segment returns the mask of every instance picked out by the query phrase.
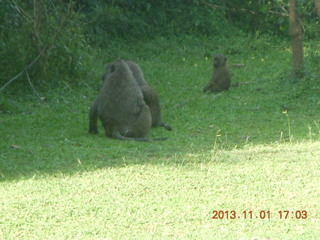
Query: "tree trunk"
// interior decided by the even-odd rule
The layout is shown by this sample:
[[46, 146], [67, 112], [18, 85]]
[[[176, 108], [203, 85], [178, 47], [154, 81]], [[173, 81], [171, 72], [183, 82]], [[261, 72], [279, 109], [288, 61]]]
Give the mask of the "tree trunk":
[[314, 0], [315, 8], [318, 16], [320, 19], [320, 0]]
[[[317, 14], [319, 19], [320, 19], [320, 0], [314, 0], [315, 7], [316, 11]], [[318, 71], [319, 79], [320, 77], [320, 63], [319, 66]]]
[[42, 40], [43, 36], [44, 35], [43, 30], [46, 24], [47, 19], [47, 13], [45, 3], [43, 0], [39, 1], [40, 0], [33, 0], [33, 25], [32, 38], [36, 56], [41, 55], [38, 61], [39, 63], [36, 65], [35, 70], [36, 73], [38, 78], [42, 80], [46, 78], [45, 75], [46, 75], [47, 63], [47, 55], [45, 54], [41, 54], [43, 47], [44, 49], [44, 44]]
[[303, 32], [299, 16], [296, 14], [295, 7], [295, 0], [288, 0], [289, 16], [289, 34], [291, 39], [292, 47], [292, 53], [293, 57], [292, 66], [292, 74], [294, 77], [301, 78], [303, 75], [304, 66], [303, 53]]

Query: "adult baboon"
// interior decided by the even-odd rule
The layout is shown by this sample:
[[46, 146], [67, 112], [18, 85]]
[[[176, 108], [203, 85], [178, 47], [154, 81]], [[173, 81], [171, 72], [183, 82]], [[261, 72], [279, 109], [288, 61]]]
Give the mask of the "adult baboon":
[[[150, 86], [146, 81], [144, 77], [144, 75], [140, 67], [137, 63], [128, 60], [124, 60], [127, 64], [131, 70], [134, 78], [140, 87], [142, 91], [144, 99], [147, 105], [149, 106], [151, 115], [152, 123], [152, 127], [155, 127], [160, 126], [165, 128], [168, 130], [172, 130], [171, 126], [161, 121], [161, 115], [160, 100], [158, 95], [155, 89]], [[109, 77], [112, 63], [105, 64], [106, 72], [103, 76], [103, 80]]]
[[[131, 71], [133, 76], [140, 87], [144, 85], [148, 85], [144, 78], [144, 75], [139, 65], [134, 62], [127, 60], [123, 60], [129, 67]], [[110, 76], [111, 72], [111, 67], [113, 63], [114, 62], [110, 62], [105, 65], [105, 69], [106, 71], [102, 78], [102, 80], [104, 80], [108, 78]]]
[[[98, 117], [100, 119], [105, 130], [107, 136], [118, 139], [144, 141], [153, 141], [146, 138], [151, 128], [151, 116], [149, 108], [144, 101], [141, 89], [133, 76], [133, 74], [128, 65], [125, 61], [121, 60], [114, 62], [109, 65], [110, 69], [98, 96], [92, 104], [89, 113], [89, 133], [98, 133], [97, 124]], [[153, 139], [156, 140], [165, 140], [163, 139]]]
[[214, 71], [211, 79], [209, 83], [204, 87], [203, 92], [217, 92], [227, 90], [229, 89], [231, 81], [231, 74], [226, 64], [227, 60], [228, 59], [224, 56], [219, 54], [213, 56], [213, 61]]

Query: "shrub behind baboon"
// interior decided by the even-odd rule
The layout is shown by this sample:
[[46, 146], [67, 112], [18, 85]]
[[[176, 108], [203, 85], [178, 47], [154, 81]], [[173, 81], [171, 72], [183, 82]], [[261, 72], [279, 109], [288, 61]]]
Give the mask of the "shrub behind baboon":
[[209, 83], [204, 87], [203, 92], [217, 92], [227, 90], [229, 89], [231, 82], [231, 74], [227, 66], [226, 61], [227, 63], [227, 58], [222, 55], [218, 54], [213, 56], [213, 61], [214, 71], [211, 79]]
[[105, 78], [103, 85], [98, 96], [92, 104], [89, 113], [89, 133], [98, 133], [97, 124], [98, 117], [100, 119], [105, 130], [106, 135], [112, 138], [145, 141], [150, 141], [146, 138], [151, 128], [151, 116], [149, 108], [144, 101], [141, 89], [133, 76], [133, 74], [128, 65], [125, 61], [121, 60], [112, 63], [108, 66], [110, 70]]

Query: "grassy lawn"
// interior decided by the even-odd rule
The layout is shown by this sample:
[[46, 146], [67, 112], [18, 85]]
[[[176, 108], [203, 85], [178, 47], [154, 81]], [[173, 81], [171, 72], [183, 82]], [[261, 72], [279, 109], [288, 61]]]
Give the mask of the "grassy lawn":
[[[320, 194], [320, 89], [319, 82], [314, 74], [316, 66], [313, 60], [314, 49], [306, 47], [307, 76], [301, 82], [290, 79], [291, 54], [288, 44], [274, 39], [197, 39], [180, 40], [159, 39], [143, 44], [143, 51], [137, 51], [142, 45], [135, 43], [119, 49], [112, 49], [100, 57], [101, 71], [87, 82], [80, 82], [81, 87], [66, 86], [41, 94], [46, 99], [40, 103], [32, 94], [32, 90], [24, 89], [31, 94], [23, 96], [12, 95], [0, 97], [0, 239], [210, 239], [269, 240], [280, 239], [318, 239], [320, 235], [320, 214], [319, 210]], [[119, 56], [138, 62], [144, 71], [146, 80], [160, 93], [163, 119], [175, 129], [171, 132], [160, 128], [152, 129], [149, 137], [168, 137], [168, 141], [147, 143], [114, 140], [106, 138], [101, 127], [98, 135], [88, 135], [88, 109], [100, 86], [103, 64]], [[231, 68], [234, 82], [244, 83], [225, 92], [216, 94], [202, 94], [202, 88], [211, 77], [211, 53], [224, 53], [230, 63], [245, 63], [243, 68]], [[224, 211], [223, 219], [212, 219], [214, 211]], [[230, 218], [232, 210], [237, 214], [235, 219]], [[264, 211], [271, 214], [262, 219]]]

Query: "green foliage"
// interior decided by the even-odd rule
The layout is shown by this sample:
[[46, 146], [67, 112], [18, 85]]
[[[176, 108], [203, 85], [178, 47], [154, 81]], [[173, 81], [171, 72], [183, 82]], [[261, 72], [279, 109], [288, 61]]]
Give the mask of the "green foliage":
[[[287, 36], [288, 30], [288, 20], [287, 1], [281, 0], [270, 0], [248, 1], [195, 0], [181, 1], [177, 0], [155, 1], [128, 1], [94, 0], [92, 1], [77, 1], [79, 9], [83, 12], [87, 23], [85, 29], [88, 38], [96, 44], [110, 47], [110, 42], [116, 39], [121, 41], [125, 40], [130, 41], [137, 39], [150, 38], [157, 36], [169, 37], [173, 36], [190, 35], [213, 35], [218, 34], [222, 36], [234, 31], [235, 27], [241, 29], [246, 32], [252, 32], [258, 35], [266, 33], [270, 34]], [[319, 35], [318, 27], [319, 23], [315, 14], [313, 1], [297, 1], [297, 9], [304, 23], [306, 31], [307, 38], [317, 38]]]
[[[13, 145], [25, 146], [27, 151], [44, 152], [43, 159], [50, 159], [52, 153], [45, 151], [46, 147], [51, 146], [55, 149], [65, 149], [57, 157], [66, 161], [60, 164], [72, 164], [62, 156], [67, 151], [74, 159], [80, 151], [84, 156], [89, 152], [100, 152], [101, 148], [110, 161], [118, 161], [126, 151], [126, 156], [137, 157], [146, 151], [143, 156], [170, 156], [179, 153], [210, 151], [214, 147], [220, 149], [231, 149], [249, 144], [267, 144], [282, 141], [318, 140], [320, 136], [318, 112], [319, 100], [319, 82], [313, 72], [318, 64], [308, 56], [306, 63], [311, 72], [303, 81], [295, 82], [291, 80], [289, 71], [291, 64], [289, 44], [273, 37], [255, 39], [251, 36], [236, 39], [204, 38], [173, 38], [169, 40], [164, 38], [144, 42], [143, 50], [139, 49], [137, 43], [132, 42], [118, 50], [141, 65], [147, 80], [158, 92], [161, 99], [163, 120], [173, 126], [174, 132], [167, 132], [160, 128], [151, 129], [151, 137], [169, 137], [168, 141], [158, 144], [145, 145], [131, 142], [121, 142], [106, 138], [100, 125], [100, 134], [92, 136], [87, 134], [87, 121], [88, 108], [95, 97], [101, 84], [100, 78], [96, 80], [92, 88], [86, 86], [56, 89], [43, 95], [45, 101], [37, 102], [34, 97], [30, 98], [15, 95], [0, 99], [1, 125], [2, 148], [8, 158], [14, 158], [15, 153], [7, 147]], [[211, 53], [226, 54], [229, 64], [240, 63], [246, 64], [243, 68], [231, 67], [233, 84], [239, 82], [239, 87], [233, 86], [229, 91], [216, 94], [203, 94], [202, 89], [209, 79], [212, 72]], [[21, 171], [21, 175], [29, 173], [21, 166], [38, 167], [25, 164], [33, 159], [33, 154], [23, 159], [18, 159], [6, 162], [15, 170], [8, 170], [8, 176], [14, 175]], [[54, 162], [47, 162], [47, 171], [62, 171], [64, 167], [56, 166]], [[92, 165], [105, 165], [104, 160], [98, 160]], [[291, 121], [288, 127], [288, 116]], [[153, 146], [149, 151], [147, 146]], [[238, 48], [237, 53], [233, 47]], [[110, 58], [116, 57], [109, 54]], [[287, 115], [282, 112], [287, 111]]]
[[[191, 0], [186, 1], [174, 0], [157, 1], [109, 0], [77, 0], [69, 1], [63, 0], [53, 1], [49, 0], [29, 1], [18, 0], [14, 1], [0, 0], [0, 86], [2, 86], [19, 73], [24, 71], [27, 66], [40, 55], [38, 61], [29, 69], [20, 76], [7, 90], [24, 89], [28, 84], [28, 77], [38, 90], [39, 86], [49, 88], [55, 86], [72, 84], [77, 85], [86, 84], [96, 77], [102, 63], [119, 57], [130, 56], [130, 52], [121, 52], [122, 45], [129, 44], [134, 41], [138, 42], [142, 40], [162, 37], [168, 39], [177, 36], [183, 38], [209, 36], [219, 36], [220, 44], [223, 44], [224, 39], [233, 38], [237, 35], [245, 35], [252, 32], [258, 37], [266, 33], [270, 35], [287, 35], [287, 2], [283, 0], [263, 0], [255, 1]], [[297, 0], [297, 11], [301, 16], [304, 26], [306, 39], [319, 39], [319, 21], [317, 21], [313, 1]], [[228, 54], [236, 54], [243, 51], [237, 41], [234, 46], [228, 46]], [[99, 55], [99, 61], [96, 54], [100, 54], [100, 47], [107, 50], [105, 55]]]
[[[93, 59], [92, 50], [90, 56], [90, 50], [82, 33], [81, 24], [81, 16], [72, 9], [72, 5], [67, 4], [60, 0], [54, 2], [47, 0], [28, 2], [20, 0], [15, 1], [1, 0], [0, 5], [1, 28], [0, 29], [1, 46], [0, 55], [0, 86], [4, 85], [7, 81], [15, 76], [26, 68], [35, 59], [40, 56], [37, 62], [27, 70], [29, 76], [33, 83], [37, 85], [48, 86], [58, 85], [62, 82], [71, 82], [75, 83], [80, 80], [86, 78], [89, 69], [91, 69]], [[15, 82], [20, 86], [28, 85], [26, 73]]]
[[4, 84], [6, 79], [8, 79], [19, 72], [17, 70], [21, 71], [27, 64], [29, 60], [28, 54], [30, 50], [31, 46], [31, 41], [28, 41], [30, 29], [25, 26], [24, 23], [26, 19], [21, 17], [18, 11], [11, 6], [8, 1], [2, 0], [0, 2], [0, 25], [1, 23], [0, 32], [0, 39], [1, 37], [0, 46], [0, 83]]
[[110, 1], [95, 0], [91, 1], [87, 1], [82, 9], [87, 19], [88, 24], [86, 28], [89, 36], [98, 43], [108, 46], [110, 39], [119, 38], [128, 40], [154, 37], [155, 35], [168, 37], [173, 35], [190, 34], [216, 34], [225, 32], [227, 21], [223, 11], [219, 10], [214, 10], [198, 0], [180, 1], [176, 0], [154, 1], [144, 2], [146, 1]]
[[[230, 21], [238, 27], [246, 31], [254, 32], [258, 34], [264, 33], [280, 35], [287, 35], [288, 31], [288, 18], [287, 1], [281, 0], [269, 0], [247, 1], [230, 0], [226, 2], [227, 15]], [[319, 23], [314, 9], [314, 5], [313, 1], [305, 0], [297, 1], [296, 0], [297, 10], [308, 31], [305, 32], [306, 36], [312, 38], [319, 35]]]

